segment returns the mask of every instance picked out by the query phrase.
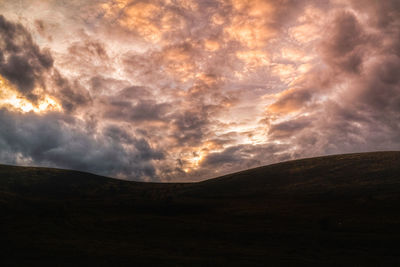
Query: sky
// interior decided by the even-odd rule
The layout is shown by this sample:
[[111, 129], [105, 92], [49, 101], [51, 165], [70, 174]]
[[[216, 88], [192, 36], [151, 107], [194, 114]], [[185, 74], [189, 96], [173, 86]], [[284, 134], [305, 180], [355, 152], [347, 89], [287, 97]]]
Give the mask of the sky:
[[342, 153], [400, 149], [400, 0], [182, 0], [90, 0], [0, 0], [0, 163], [64, 168], [90, 172], [123, 179], [160, 182], [178, 182], [197, 181], [240, 170], [293, 159]]

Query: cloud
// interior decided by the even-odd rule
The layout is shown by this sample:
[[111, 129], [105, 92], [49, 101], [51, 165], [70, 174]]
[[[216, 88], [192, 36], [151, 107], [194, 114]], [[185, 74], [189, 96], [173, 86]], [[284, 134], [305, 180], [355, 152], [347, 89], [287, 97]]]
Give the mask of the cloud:
[[0, 145], [1, 149], [0, 158], [5, 161], [17, 164], [23, 163], [44, 166], [50, 166], [87, 171], [107, 175], [117, 175], [122, 178], [124, 177], [138, 179], [157, 179], [152, 160], [159, 160], [164, 158], [163, 152], [151, 148], [145, 138], [137, 139], [118, 127], [108, 126], [93, 139], [92, 133], [87, 131], [82, 123], [77, 121], [73, 118], [59, 114], [47, 114], [42, 116], [31, 113], [26, 115], [16, 114], [3, 109], [0, 112], [0, 122], [2, 126], [0, 133]]
[[[399, 32], [396, 26], [400, 21], [398, 17], [392, 16], [400, 11], [399, 6], [388, 0], [387, 4], [370, 3], [365, 6], [353, 6], [353, 12], [341, 10], [335, 11], [328, 23], [327, 29], [319, 43], [318, 49], [321, 61], [319, 65], [318, 76], [307, 73], [297, 80], [294, 88], [277, 95], [278, 99], [270, 105], [268, 118], [272, 118], [270, 112], [279, 112], [302, 111], [283, 119], [277, 117], [267, 120], [270, 124], [269, 135], [271, 139], [293, 145], [292, 157], [300, 157], [325, 154], [375, 150], [388, 150], [399, 149], [398, 136], [399, 125], [397, 121], [400, 115], [399, 103], [400, 87], [399, 78], [399, 46], [395, 40]], [[383, 11], [388, 12], [388, 17], [383, 18]], [[389, 11], [388, 6], [394, 9]]]
[[[400, 148], [399, 127], [400, 109], [399, 61], [400, 53], [399, 3], [395, 0], [381, 1], [367, 0], [361, 5], [357, 0], [304, 0], [194, 1], [190, 0], [168, 1], [157, 0], [145, 1], [41, 1], [42, 5], [30, 5], [23, 0], [24, 10], [9, 1], [0, 3], [0, 7], [6, 16], [0, 19], [0, 84], [5, 88], [16, 88], [20, 94], [0, 94], [2, 113], [2, 162], [19, 162], [73, 168], [126, 178], [177, 181], [191, 181], [278, 161], [324, 154]], [[27, 108], [22, 113], [20, 101], [37, 107], [45, 97], [51, 97], [61, 109]], [[45, 135], [49, 142], [40, 141], [39, 135]], [[7, 96], [6, 105], [1, 101]]]
[[337, 66], [340, 70], [355, 73], [360, 71], [361, 66], [363, 59], [363, 54], [367, 50], [366, 45], [369, 41], [367, 36], [364, 34], [363, 29], [354, 14], [344, 11], [340, 11], [335, 17], [323, 40], [321, 45], [322, 55], [327, 63], [333, 66]]
[[268, 107], [268, 110], [274, 113], [290, 113], [294, 111], [296, 111], [304, 107], [305, 107], [306, 102], [310, 101], [312, 97], [312, 92], [309, 90], [303, 89], [294, 89], [286, 91], [283, 95], [279, 97], [280, 98]]
[[257, 146], [249, 145], [242, 145], [232, 146], [221, 151], [208, 154], [202, 161], [200, 170], [198, 175], [203, 176], [202, 171], [211, 176], [223, 175], [230, 172], [244, 170], [253, 167], [261, 166], [265, 161], [265, 157], [268, 157], [268, 162], [273, 163], [289, 159], [290, 155], [283, 153], [277, 153], [288, 148], [284, 145], [268, 144], [270, 145], [261, 145]]
[[139, 123], [140, 122], [163, 121], [165, 118], [165, 114], [170, 108], [167, 103], [163, 103], [159, 104], [152, 100], [143, 100], [133, 105], [130, 101], [116, 100], [108, 104], [105, 111], [104, 117], [112, 119], [117, 121], [122, 120]]
[[269, 135], [273, 138], [282, 139], [289, 138], [293, 136], [293, 133], [299, 133], [304, 129], [305, 129], [309, 128], [311, 123], [310, 118], [306, 117], [299, 116], [292, 120], [272, 125], [269, 129]]
[[89, 94], [79, 83], [80, 82], [76, 80], [72, 82], [66, 78], [61, 75], [57, 70], [54, 70], [52, 78], [50, 82], [56, 89], [54, 93], [61, 101], [62, 106], [67, 112], [71, 112], [78, 107], [86, 105], [92, 100]]
[[[15, 84], [16, 88], [27, 97], [35, 92], [35, 87], [39, 83], [55, 96], [61, 103], [64, 113], [58, 112], [45, 112], [39, 115], [33, 112], [25, 113], [0, 108], [0, 122], [2, 126], [0, 131], [1, 161], [8, 163], [60, 167], [93, 172], [101, 174], [133, 179], [158, 179], [156, 176], [157, 170], [152, 162], [164, 159], [164, 153], [157, 149], [153, 149], [144, 137], [138, 138], [124, 130], [121, 125], [116, 126], [111, 123], [100, 123], [101, 117], [91, 119], [85, 115], [83, 120], [75, 117], [77, 107], [89, 111], [94, 100], [84, 86], [77, 80], [71, 80], [63, 76], [53, 65], [52, 58], [48, 50], [44, 55], [33, 41], [31, 35], [22, 25], [9, 22], [0, 16], [3, 43], [1, 73], [6, 79]], [[129, 114], [131, 120], [144, 120], [156, 115], [149, 101], [141, 102], [130, 109], [137, 113]], [[85, 48], [77, 46], [70, 50], [71, 54], [77, 54], [107, 58], [106, 53], [102, 47], [94, 43], [86, 43]], [[127, 85], [127, 83], [112, 79], [103, 78], [96, 76], [91, 79], [93, 87], [99, 88], [105, 83], [108, 89], [111, 84]], [[122, 91], [120, 97], [128, 97], [135, 87], [128, 87]], [[15, 71], [15, 79], [11, 74], [14, 67], [18, 67]], [[106, 106], [112, 108], [112, 104]]]
[[32, 100], [36, 100], [37, 97], [34, 92], [36, 86], [44, 87], [43, 76], [46, 71], [51, 68], [53, 64], [53, 60], [50, 54], [49, 50], [41, 50], [33, 41], [29, 32], [20, 24], [15, 24], [8, 21], [0, 14], [0, 74], [14, 84], [21, 93]]

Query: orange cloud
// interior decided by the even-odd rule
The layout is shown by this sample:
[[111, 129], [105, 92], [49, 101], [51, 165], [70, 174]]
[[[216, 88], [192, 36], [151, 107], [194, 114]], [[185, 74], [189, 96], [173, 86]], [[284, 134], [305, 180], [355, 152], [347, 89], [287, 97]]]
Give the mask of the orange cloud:
[[229, 26], [224, 29], [229, 39], [238, 41], [248, 48], [253, 49], [264, 47], [267, 40], [274, 36], [275, 32], [268, 24], [275, 9], [274, 6], [266, 1], [256, 0], [243, 1], [239, 0], [234, 0], [232, 3], [235, 11], [234, 15]]
[[220, 44], [217, 41], [213, 40], [205, 40], [204, 42], [204, 46], [206, 50], [214, 52], [213, 51], [219, 50], [218, 49], [220, 48]]
[[195, 64], [192, 60], [191, 55], [189, 50], [191, 49], [189, 45], [183, 46], [178, 46], [166, 48], [163, 52], [162, 56], [164, 65], [167, 72], [172, 75], [176, 77], [181, 81], [184, 82], [191, 78], [193, 78], [195, 74]]
[[118, 23], [124, 29], [135, 32], [146, 41], [155, 43], [160, 41], [162, 37], [162, 28], [156, 23], [160, 16], [162, 11], [159, 6], [150, 2], [143, 2], [131, 3], [131, 1], [125, 0], [118, 0], [100, 4], [105, 13], [105, 17], [109, 19], [110, 21]]
[[305, 106], [305, 103], [310, 100], [311, 96], [310, 92], [304, 90], [300, 90], [295, 88], [292, 88], [276, 95], [278, 99], [272, 104], [267, 107], [267, 112], [272, 113], [289, 114], [298, 111]]
[[246, 64], [247, 69], [252, 69], [263, 66], [269, 65], [271, 62], [270, 57], [268, 52], [261, 50], [252, 50], [248, 49], [250, 50], [244, 50], [238, 51], [236, 52], [236, 56]]

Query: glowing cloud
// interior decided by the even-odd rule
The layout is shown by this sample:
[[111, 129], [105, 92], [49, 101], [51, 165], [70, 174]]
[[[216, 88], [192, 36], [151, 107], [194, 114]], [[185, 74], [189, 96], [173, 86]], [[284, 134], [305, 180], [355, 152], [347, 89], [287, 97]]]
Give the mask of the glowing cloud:
[[52, 111], [62, 111], [61, 105], [53, 98], [48, 95], [41, 93], [39, 89], [34, 91], [36, 95], [41, 95], [40, 99], [35, 103], [27, 99], [19, 93], [13, 85], [3, 77], [0, 75], [0, 107], [10, 108], [24, 113], [29, 112], [42, 113]]

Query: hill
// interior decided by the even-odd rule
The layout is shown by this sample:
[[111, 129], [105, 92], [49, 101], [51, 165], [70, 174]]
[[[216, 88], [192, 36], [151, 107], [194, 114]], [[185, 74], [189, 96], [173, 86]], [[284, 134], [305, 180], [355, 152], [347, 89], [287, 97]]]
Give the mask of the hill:
[[197, 266], [217, 266], [226, 264], [238, 266], [387, 266], [400, 265], [398, 246], [400, 238], [400, 152], [376, 152], [370, 153], [338, 155], [285, 162], [249, 170], [197, 183], [179, 184], [144, 183], [123, 181], [80, 172], [55, 169], [8, 166], [0, 165], [0, 233], [2, 245], [0, 266], [20, 266], [45, 265], [68, 266], [73, 265], [124, 266], [128, 265]]

